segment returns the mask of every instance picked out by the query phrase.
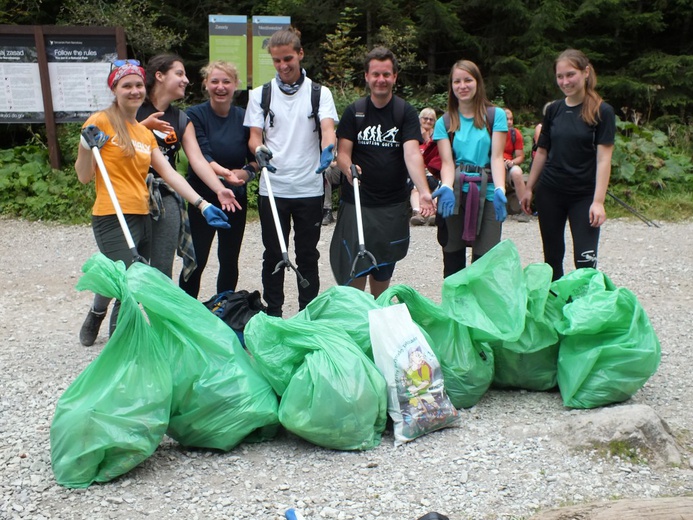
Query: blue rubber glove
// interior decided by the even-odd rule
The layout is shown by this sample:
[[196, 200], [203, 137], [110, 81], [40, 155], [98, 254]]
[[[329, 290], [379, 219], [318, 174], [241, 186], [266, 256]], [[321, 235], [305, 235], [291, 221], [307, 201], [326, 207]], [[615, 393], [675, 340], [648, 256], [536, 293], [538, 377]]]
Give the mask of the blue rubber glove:
[[266, 168], [270, 172], [276, 172], [276, 168], [268, 162], [274, 157], [272, 153], [266, 146], [262, 145], [256, 148], [255, 153], [255, 157], [258, 164], [261, 169]]
[[331, 163], [334, 159], [334, 155], [333, 151], [334, 147], [334, 144], [330, 144], [321, 152], [320, 163], [319, 168], [314, 172], [317, 174], [321, 174], [329, 167]]
[[208, 202], [207, 201], [207, 205], [201, 209], [201, 212], [208, 224], [214, 227], [224, 229], [230, 229], [231, 227], [228, 222], [228, 218], [224, 212], [220, 209]]
[[431, 194], [432, 198], [438, 198], [437, 209], [437, 213], [441, 215], [443, 218], [447, 218], [452, 215], [454, 210], [455, 198], [453, 190], [448, 185], [440, 184], [442, 185]]
[[94, 125], [89, 125], [81, 130], [80, 144], [86, 149], [90, 150], [94, 147], [101, 149], [110, 137]]
[[495, 216], [496, 220], [500, 222], [504, 222], [507, 216], [507, 211], [506, 207], [507, 199], [504, 192], [503, 192], [502, 188], [496, 188], [494, 192], [493, 203], [495, 211]]

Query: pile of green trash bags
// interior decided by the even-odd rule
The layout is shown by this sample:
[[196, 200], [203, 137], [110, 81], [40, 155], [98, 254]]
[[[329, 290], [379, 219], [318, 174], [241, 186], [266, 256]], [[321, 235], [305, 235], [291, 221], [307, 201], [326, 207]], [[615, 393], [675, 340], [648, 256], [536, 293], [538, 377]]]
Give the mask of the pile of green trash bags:
[[235, 333], [200, 303], [186, 294], [161, 272], [138, 262], [126, 270], [122, 262], [114, 262], [97, 253], [83, 265], [84, 274], [76, 286], [122, 301], [117, 328], [99, 356], [80, 374], [59, 399], [50, 431], [52, 467], [58, 484], [79, 489], [95, 482], [106, 482], [129, 471], [151, 455], [166, 434], [187, 447], [229, 450], [243, 441], [258, 441], [271, 438], [278, 428], [278, 405], [276, 395], [242, 347]]
[[655, 372], [661, 359], [661, 349], [655, 332], [644, 310], [633, 293], [627, 289], [615, 287], [606, 275], [594, 269], [578, 269], [551, 283], [551, 268], [546, 264], [531, 264], [522, 270], [516, 246], [510, 241], [505, 239], [472, 265], [445, 279], [442, 292], [442, 309], [468, 328], [473, 342], [489, 345], [494, 353], [493, 386], [537, 390], [548, 390], [558, 386], [565, 406], [572, 408], [591, 408], [624, 401], [638, 391]]
[[593, 408], [629, 399], [656, 372], [661, 356], [659, 340], [633, 292], [615, 286], [603, 273], [581, 268], [552, 283], [550, 266], [532, 263], [523, 269], [515, 245], [506, 239], [464, 270], [444, 279], [441, 306], [403, 284], [390, 287], [377, 300], [363, 291], [338, 285], [323, 292], [294, 317], [285, 320], [258, 313], [245, 326], [246, 353], [232, 329], [156, 270], [139, 263], [127, 269], [97, 253], [85, 265], [78, 287], [122, 300], [118, 328], [101, 353], [60, 397], [51, 429], [51, 457], [56, 480], [67, 487], [85, 487], [94, 482], [105, 482], [130, 470], [154, 452], [165, 433], [185, 446], [229, 451], [242, 442], [272, 439], [280, 425], [311, 443], [334, 450], [368, 450], [380, 444], [388, 415], [386, 382], [374, 363], [368, 316], [371, 310], [404, 303], [440, 363], [446, 391], [456, 409], [475, 406], [491, 386], [542, 391], [558, 387], [566, 408]]

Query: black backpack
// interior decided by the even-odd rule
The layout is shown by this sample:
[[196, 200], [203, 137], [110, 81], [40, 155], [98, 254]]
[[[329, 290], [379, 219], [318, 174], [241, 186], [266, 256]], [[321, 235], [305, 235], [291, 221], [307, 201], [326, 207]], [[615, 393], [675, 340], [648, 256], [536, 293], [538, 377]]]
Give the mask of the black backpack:
[[260, 312], [266, 311], [266, 307], [262, 302], [259, 291], [250, 292], [245, 290], [233, 291], [229, 290], [218, 294], [214, 296], [203, 304], [214, 314], [223, 321], [238, 334], [242, 341], [242, 333], [245, 326], [251, 318]]
[[[322, 141], [321, 127], [319, 117], [319, 109], [321, 93], [321, 84], [312, 81], [311, 94], [311, 113], [308, 117], [313, 119], [315, 127], [313, 131], [317, 132], [319, 143], [323, 142]], [[260, 105], [263, 112], [263, 119], [266, 120], [269, 115], [269, 127], [274, 128], [274, 114], [270, 107], [272, 90], [271, 81], [264, 84], [262, 88], [261, 101]]]

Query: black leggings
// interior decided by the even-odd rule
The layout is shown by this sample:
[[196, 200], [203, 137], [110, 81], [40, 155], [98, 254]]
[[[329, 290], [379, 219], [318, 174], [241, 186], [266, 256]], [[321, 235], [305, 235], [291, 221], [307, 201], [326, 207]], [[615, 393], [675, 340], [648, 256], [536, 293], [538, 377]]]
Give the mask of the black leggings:
[[234, 212], [225, 211], [231, 229], [219, 229], [209, 225], [199, 210], [193, 207], [188, 206], [188, 213], [193, 243], [196, 257], [197, 267], [186, 282], [183, 278], [182, 272], [179, 278], [179, 285], [189, 295], [197, 298], [199, 294], [202, 274], [207, 264], [215, 233], [217, 237], [217, 254], [219, 265], [216, 288], [217, 294], [229, 290], [235, 291], [239, 276], [239, 267], [238, 263], [246, 222], [247, 198], [238, 196], [238, 201], [243, 208]]
[[553, 268], [553, 281], [563, 276], [563, 262], [565, 254], [565, 224], [569, 222], [573, 242], [575, 268], [596, 268], [600, 228], [591, 226], [589, 222], [589, 210], [593, 200], [593, 195], [578, 196], [565, 194], [540, 185], [536, 192], [535, 205], [538, 215], [544, 254], [544, 261]]

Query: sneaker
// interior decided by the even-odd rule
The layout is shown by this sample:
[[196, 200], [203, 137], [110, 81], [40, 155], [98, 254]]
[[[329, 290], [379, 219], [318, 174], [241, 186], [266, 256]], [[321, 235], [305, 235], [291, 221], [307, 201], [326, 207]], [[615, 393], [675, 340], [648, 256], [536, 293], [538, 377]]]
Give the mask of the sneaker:
[[95, 312], [92, 307], [89, 312], [80, 330], [79, 337], [80, 341], [83, 346], [92, 346], [96, 340], [102, 322], [106, 314], [106, 310], [100, 313]]
[[427, 224], [427, 222], [426, 218], [421, 215], [420, 212], [415, 210], [414, 212], [413, 210], [412, 216], [410, 220], [410, 224], [413, 226], [422, 226]]
[[331, 209], [325, 209], [324, 208], [323, 213], [322, 226], [326, 226], [334, 222], [335, 220]]

